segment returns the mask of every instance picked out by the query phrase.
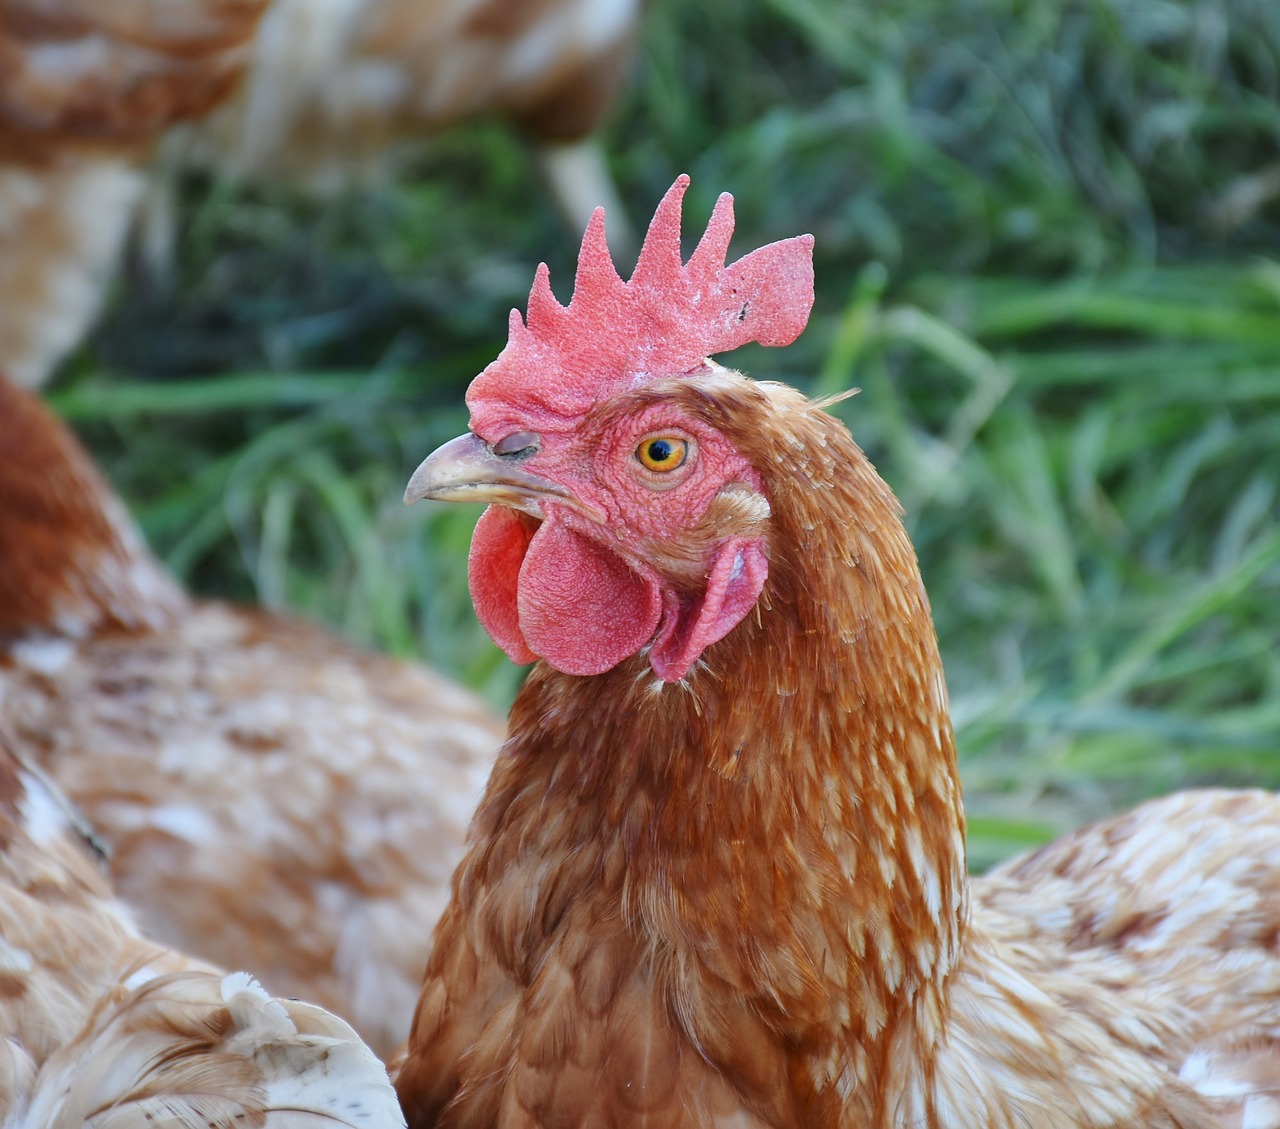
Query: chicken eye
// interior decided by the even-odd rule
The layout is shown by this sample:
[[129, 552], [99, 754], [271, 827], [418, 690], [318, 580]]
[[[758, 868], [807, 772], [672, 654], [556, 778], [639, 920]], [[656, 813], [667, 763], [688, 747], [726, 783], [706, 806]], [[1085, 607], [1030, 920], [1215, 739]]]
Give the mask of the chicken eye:
[[688, 441], [671, 435], [645, 438], [637, 448], [636, 455], [641, 464], [648, 470], [659, 473], [671, 472], [684, 464], [688, 454]]

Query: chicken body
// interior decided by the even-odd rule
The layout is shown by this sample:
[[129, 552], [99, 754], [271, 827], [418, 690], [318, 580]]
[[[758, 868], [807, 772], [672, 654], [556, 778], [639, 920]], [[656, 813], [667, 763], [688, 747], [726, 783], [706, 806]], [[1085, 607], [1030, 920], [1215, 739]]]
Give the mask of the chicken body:
[[[622, 78], [642, 0], [174, 0], [168, 3], [0, 0], [0, 370], [25, 387], [39, 387], [97, 316], [131, 224], [141, 206], [150, 255], [160, 263], [172, 254], [173, 178], [179, 167], [195, 166], [238, 179], [294, 181], [327, 190], [385, 169], [413, 138], [463, 118], [488, 112], [511, 119], [540, 143], [554, 191], [576, 226], [601, 202], [616, 209], [615, 190], [598, 148], [584, 140], [602, 119]], [[160, 138], [167, 138], [153, 174], [143, 168]], [[226, 107], [203, 122], [200, 118], [224, 101]]]
[[161, 5], [126, 1], [105, 5], [78, 0], [0, 0], [0, 368], [25, 387], [43, 383], [53, 365], [76, 344], [97, 313], [146, 182], [141, 166], [153, 142], [173, 123], [206, 111], [229, 92], [247, 58], [256, 23], [269, 0], [179, 0]]
[[[468, 393], [474, 435], [444, 447], [418, 469], [407, 496], [492, 501], [472, 543], [471, 588], [483, 621], [510, 654], [541, 658], [523, 687], [439, 929], [397, 1087], [411, 1127], [534, 1129], [566, 1124], [771, 1127], [1207, 1127], [1280, 1125], [1280, 954], [1280, 799], [1263, 793], [1193, 793], [1148, 806], [972, 884], [966, 875], [963, 814], [945, 686], [925, 590], [894, 498], [839, 422], [796, 392], [681, 356], [672, 335], [717, 341], [752, 315], [789, 318], [803, 277], [799, 249], [762, 249], [770, 270], [734, 263], [714, 284], [704, 251], [729, 244], [722, 207], [688, 266], [679, 266], [678, 183], [658, 213], [630, 286], [612, 281], [595, 232], [584, 241], [574, 302], [557, 314], [536, 282], [527, 325], [513, 319], [511, 345]], [[594, 322], [598, 294], [607, 293], [612, 321]], [[609, 335], [571, 343], [570, 325]]]
[[405, 1036], [425, 957], [420, 938], [429, 933], [447, 898], [448, 880], [503, 728], [474, 697], [432, 672], [366, 653], [314, 627], [264, 613], [188, 598], [148, 553], [137, 531], [72, 437], [34, 398], [0, 381], [0, 724], [23, 755], [58, 779], [110, 847], [112, 880], [152, 937], [226, 966], [250, 969], [272, 992], [314, 1000], [348, 1018], [383, 1055]]
[[0, 742], [0, 1099], [0, 1124], [7, 1129], [75, 1129], [108, 1125], [131, 1129], [162, 1124], [182, 1129], [237, 1123], [281, 1129], [328, 1126], [392, 1129], [404, 1125], [383, 1068], [346, 1023], [312, 1005], [270, 998], [246, 973], [228, 974], [143, 939], [112, 894], [94, 852], [64, 800]]

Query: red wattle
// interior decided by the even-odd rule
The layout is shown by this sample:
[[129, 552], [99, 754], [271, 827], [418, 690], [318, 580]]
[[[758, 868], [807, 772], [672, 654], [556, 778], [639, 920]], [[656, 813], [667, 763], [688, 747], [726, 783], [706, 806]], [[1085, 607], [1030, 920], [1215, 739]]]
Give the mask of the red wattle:
[[561, 672], [587, 676], [604, 672], [639, 650], [653, 637], [661, 617], [661, 598], [657, 585], [635, 574], [618, 555], [566, 527], [551, 516], [538, 527], [513, 510], [491, 505], [477, 522], [469, 557], [469, 587], [479, 620], [496, 643], [515, 663], [526, 664], [540, 656]]
[[517, 664], [532, 663], [537, 656], [528, 646], [520, 629], [517, 596], [520, 570], [537, 527], [509, 508], [492, 504], [485, 510], [475, 528], [468, 558], [468, 570], [470, 594], [479, 620], [496, 644]]
[[527, 646], [558, 670], [572, 675], [594, 675], [610, 669], [645, 645], [655, 634], [661, 615], [661, 598], [657, 585], [637, 575], [621, 557], [552, 519], [546, 520], [533, 537], [520, 572], [518, 598], [520, 628]]

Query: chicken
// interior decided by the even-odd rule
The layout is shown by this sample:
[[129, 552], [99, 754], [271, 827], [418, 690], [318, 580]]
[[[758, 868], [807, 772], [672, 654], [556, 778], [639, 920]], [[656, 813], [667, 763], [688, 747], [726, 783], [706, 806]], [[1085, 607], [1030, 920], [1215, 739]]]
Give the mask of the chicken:
[[247, 50], [267, 0], [174, 0], [163, 5], [131, 0], [103, 4], [80, 0], [0, 0], [0, 366], [25, 387], [42, 383], [55, 363], [78, 341], [98, 311], [147, 179], [141, 166], [155, 140], [173, 123], [203, 112], [229, 93], [247, 58]]
[[[0, 367], [23, 387], [39, 387], [95, 319], [120, 257], [122, 244], [140, 208], [150, 257], [161, 264], [171, 253], [174, 173], [189, 164], [241, 179], [289, 178], [328, 187], [381, 164], [415, 135], [485, 111], [504, 114], [539, 141], [553, 189], [574, 221], [617, 195], [598, 148], [583, 139], [598, 125], [623, 74], [642, 0], [431, 0], [175, 0], [162, 4], [137, 0], [0, 0]], [[150, 179], [141, 166], [174, 124], [198, 119], [235, 94], [230, 104], [210, 121], [170, 137]]]
[[508, 347], [470, 386], [471, 432], [431, 454], [412, 476], [405, 498], [489, 502], [472, 539], [469, 580], [480, 621], [515, 662], [537, 661], [518, 698], [434, 944], [408, 1046], [392, 1073], [411, 1129], [583, 1125], [691, 1127], [1257, 1127], [1280, 1125], [1280, 799], [1265, 793], [1194, 792], [1152, 804], [978, 880], [966, 875], [964, 820], [948, 702], [927, 598], [896, 500], [838, 420], [791, 388], [746, 378], [706, 358], [752, 340], [781, 346], [801, 332], [812, 301], [811, 238], [784, 240], [724, 266], [734, 221], [725, 195], [687, 265], [680, 253], [681, 177], [660, 205], [629, 283], [615, 273], [598, 213], [583, 241], [572, 303], [562, 308], [540, 267], [524, 320], [513, 310]]
[[66, 802], [0, 740], [0, 1124], [7, 1129], [139, 1129], [161, 1125], [190, 1129], [237, 1124], [289, 1129], [311, 1128], [390, 1129], [404, 1124], [383, 1067], [344, 1022], [310, 1004], [270, 998], [246, 973], [227, 974], [145, 940], [111, 894], [91, 841], [85, 838]]
[[535, 142], [541, 163], [563, 212], [577, 230], [598, 204], [621, 210], [602, 152], [589, 135], [600, 125], [624, 76], [643, 0], [432, 0], [274, 0], [256, 39], [249, 73], [233, 99], [210, 117], [174, 134], [166, 144], [148, 210], [149, 257], [162, 265], [171, 255], [173, 174], [186, 165], [257, 183], [285, 180], [328, 192], [387, 170], [426, 133], [471, 116], [495, 113], [512, 121]]
[[0, 723], [22, 757], [41, 766], [66, 790], [110, 847], [114, 888], [137, 911], [147, 935], [225, 967], [248, 968], [273, 993], [312, 1000], [346, 1017], [382, 1055], [406, 1034], [426, 955], [422, 944], [447, 900], [449, 880], [503, 728], [475, 698], [437, 674], [356, 649], [313, 626], [261, 612], [191, 598], [166, 574], [74, 438], [35, 397], [0, 379]]
[[409, 0], [274, 0], [258, 34], [247, 79], [231, 101], [192, 131], [193, 156], [204, 152], [208, 163], [239, 177], [309, 180], [323, 186], [343, 183], [362, 165], [375, 166], [422, 132], [477, 114], [496, 112], [512, 119], [533, 137], [546, 142], [574, 143], [596, 129], [622, 79], [642, 0], [546, 0], [520, 5], [507, 0], [440, 0], [428, 6]]

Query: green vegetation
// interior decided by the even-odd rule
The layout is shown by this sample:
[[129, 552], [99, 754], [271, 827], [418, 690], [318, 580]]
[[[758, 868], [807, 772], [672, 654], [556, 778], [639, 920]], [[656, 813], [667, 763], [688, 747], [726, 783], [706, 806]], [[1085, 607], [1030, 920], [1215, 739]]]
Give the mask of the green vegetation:
[[[818, 235], [818, 304], [808, 333], [788, 351], [742, 350], [734, 364], [822, 392], [864, 389], [837, 408], [906, 504], [942, 639], [968, 786], [976, 864], [1148, 795], [1199, 782], [1280, 784], [1280, 4], [1252, 0], [653, 0], [633, 84], [606, 141], [625, 200], [641, 222], [678, 171], [690, 171], [689, 230], [704, 221], [719, 190], [735, 192], [741, 249], [806, 229]], [[577, 241], [560, 227], [523, 144], [501, 126], [480, 123], [431, 140], [403, 179], [324, 205], [280, 194], [191, 185], [173, 288], [149, 286], [138, 272], [120, 290], [112, 316], [60, 381], [53, 401], [85, 434], [169, 563], [199, 590], [299, 609], [384, 648], [424, 657], [505, 703], [518, 676], [477, 629], [466, 594], [464, 556], [475, 512], [399, 505], [404, 479], [422, 455], [465, 426], [461, 389], [503, 344], [507, 308], [523, 304], [535, 262], [546, 258], [565, 297]]]

